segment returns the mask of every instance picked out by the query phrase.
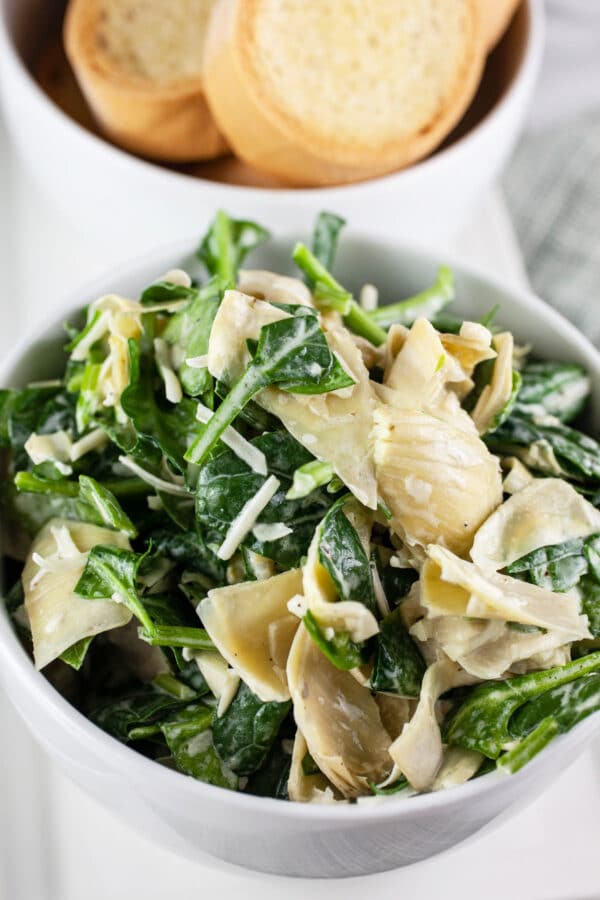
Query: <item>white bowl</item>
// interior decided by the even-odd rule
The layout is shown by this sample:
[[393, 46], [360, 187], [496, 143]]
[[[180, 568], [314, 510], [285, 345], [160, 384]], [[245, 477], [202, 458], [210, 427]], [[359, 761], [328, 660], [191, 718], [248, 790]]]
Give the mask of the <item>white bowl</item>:
[[278, 189], [242, 186], [185, 175], [134, 157], [91, 133], [66, 115], [41, 90], [27, 68], [64, 0], [2, 0], [0, 19], [0, 83], [8, 125], [22, 157], [34, 175], [71, 219], [86, 230], [109, 230], [116, 244], [124, 240], [134, 253], [154, 243], [180, 238], [205, 225], [208, 216], [217, 206], [269, 223], [276, 229], [295, 227], [306, 231], [318, 209], [332, 209], [354, 222], [368, 220], [372, 231], [412, 241], [425, 242], [453, 231], [468, 216], [484, 190], [496, 179], [519, 134], [539, 66], [543, 41], [543, 0], [527, 0], [519, 12], [496, 69], [498, 95], [491, 110], [470, 130], [428, 159], [400, 172], [355, 185], [317, 189]]
[[[592, 716], [555, 741], [538, 757], [513, 777], [494, 773], [448, 791], [406, 799], [370, 800], [357, 806], [296, 804], [244, 795], [207, 785], [160, 766], [114, 740], [82, 716], [38, 673], [17, 640], [3, 606], [0, 612], [0, 682], [32, 732], [69, 777], [147, 836], [185, 856], [200, 859], [206, 854], [249, 868], [285, 875], [339, 877], [372, 873], [408, 864], [433, 855], [460, 842], [499, 815], [531, 800], [573, 761], [600, 726], [600, 715]], [[551, 308], [527, 292], [510, 289], [475, 272], [455, 267], [458, 298], [455, 310], [476, 319], [493, 305], [501, 304], [500, 321], [513, 329], [519, 341], [530, 342], [542, 357], [580, 362], [591, 374], [594, 393], [591, 416], [596, 427], [600, 422], [600, 355], [576, 329]], [[83, 289], [58, 306], [50, 322], [27, 337], [0, 366], [0, 385], [22, 386], [29, 380], [52, 377], [61, 371], [62, 323], [97, 296], [114, 291], [133, 296], [162, 272], [185, 261], [193, 246], [190, 241], [122, 269]], [[336, 267], [344, 284], [355, 290], [366, 281], [379, 285], [383, 298], [392, 299], [411, 294], [433, 280], [439, 260], [388, 241], [376, 241], [351, 231], [344, 238]], [[284, 272], [290, 269], [290, 249], [294, 241], [278, 239], [253, 254], [252, 263]]]

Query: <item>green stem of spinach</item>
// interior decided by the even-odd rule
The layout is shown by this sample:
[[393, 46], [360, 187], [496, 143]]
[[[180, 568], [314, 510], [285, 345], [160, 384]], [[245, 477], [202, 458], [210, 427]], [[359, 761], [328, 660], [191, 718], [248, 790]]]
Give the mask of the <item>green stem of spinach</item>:
[[[15, 474], [14, 482], [17, 489], [20, 493], [54, 494], [67, 497], [78, 498], [80, 491], [79, 482], [62, 479], [54, 481], [43, 479], [31, 472], [21, 471]], [[101, 486], [108, 490], [116, 496], [134, 496], [148, 494], [151, 490], [148, 485], [139, 478], [126, 478], [124, 479], [116, 479], [99, 482]]]
[[499, 768], [512, 774], [518, 771], [543, 749], [560, 731], [560, 727], [554, 716], [549, 716], [540, 722], [538, 726], [512, 749], [500, 757], [497, 764]]
[[409, 325], [419, 316], [424, 316], [429, 319], [435, 316], [449, 303], [453, 300], [455, 295], [453, 275], [451, 270], [446, 266], [441, 266], [434, 284], [428, 289], [402, 301], [392, 304], [380, 307], [368, 313], [370, 320], [377, 325], [386, 328], [396, 323]]
[[139, 637], [152, 646], [182, 647], [198, 651], [215, 649], [213, 642], [205, 629], [185, 626], [168, 626], [154, 625], [151, 630], [145, 628], [139, 630]]
[[196, 692], [187, 685], [180, 681], [171, 674], [166, 672], [158, 675], [153, 682], [156, 687], [165, 692], [178, 699], [185, 700], [196, 698]]
[[204, 461], [217, 442], [224, 431], [235, 419], [239, 413], [253, 397], [257, 393], [270, 382], [263, 373], [250, 363], [244, 375], [238, 380], [207, 424], [202, 434], [191, 444], [185, 455], [185, 459], [189, 462], [200, 464]]
[[371, 314], [362, 309], [349, 292], [344, 289], [324, 266], [304, 244], [299, 243], [294, 247], [293, 258], [297, 265], [308, 277], [313, 284], [315, 300], [320, 308], [330, 309], [340, 312], [344, 318], [345, 324], [355, 333], [364, 337], [377, 346], [386, 341], [387, 333], [373, 319]]

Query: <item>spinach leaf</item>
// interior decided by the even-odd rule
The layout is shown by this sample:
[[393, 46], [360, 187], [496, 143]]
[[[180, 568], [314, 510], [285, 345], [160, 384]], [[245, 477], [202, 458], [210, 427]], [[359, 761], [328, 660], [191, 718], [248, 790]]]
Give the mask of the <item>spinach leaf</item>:
[[79, 495], [81, 502], [91, 507], [96, 513], [100, 523], [109, 528], [126, 533], [131, 537], [137, 537], [137, 529], [123, 510], [112, 492], [89, 476], [80, 475], [79, 480]]
[[179, 770], [188, 775], [211, 784], [235, 790], [238, 786], [238, 778], [220, 758], [213, 743], [213, 735], [211, 728], [214, 713], [213, 709], [201, 703], [196, 703], [180, 710], [171, 720], [161, 724], [161, 729]]
[[252, 795], [270, 797], [283, 800], [288, 800], [288, 783], [291, 764], [291, 754], [285, 751], [281, 741], [275, 741], [262, 767], [249, 778], [245, 792]]
[[226, 572], [227, 564], [218, 558], [209, 548], [196, 529], [186, 532], [175, 531], [167, 528], [160, 528], [150, 532], [149, 541], [158, 555], [166, 556], [187, 569], [204, 574], [216, 586], [223, 585], [226, 581]]
[[577, 538], [558, 544], [538, 548], [515, 561], [505, 568], [504, 573], [552, 591], [565, 592], [578, 584], [582, 576], [588, 572], [589, 565], [585, 550], [587, 545], [596, 546], [600, 539], [600, 535], [596, 534], [586, 538]]
[[380, 624], [380, 632], [376, 637], [376, 648], [371, 683], [372, 688], [377, 691], [415, 698], [419, 696], [422, 679], [426, 668], [425, 663], [417, 646], [410, 636], [404, 624], [401, 609], [398, 608], [385, 617]]
[[202, 464], [225, 430], [254, 395], [269, 385], [276, 385], [282, 390], [309, 394], [326, 392], [354, 384], [330, 349], [317, 317], [306, 307], [306, 313], [277, 321], [262, 327], [254, 356], [245, 372], [232, 388], [201, 434], [185, 454], [185, 460]]
[[600, 652], [596, 652], [563, 666], [508, 679], [502, 682], [489, 682], [472, 689], [451, 719], [446, 734], [447, 743], [457, 745], [480, 752], [493, 759], [497, 758], [503, 750], [510, 747], [514, 739], [510, 730], [510, 720], [519, 707], [552, 689], [569, 683], [600, 669]]
[[89, 636], [78, 641], [62, 653], [59, 658], [73, 669], [77, 671], [81, 669], [91, 642], [94, 636]]
[[393, 607], [397, 606], [400, 602], [409, 592], [411, 587], [418, 579], [418, 574], [413, 568], [398, 568], [388, 565], [383, 567], [378, 567], [383, 589], [389, 604]]
[[588, 616], [589, 628], [593, 638], [600, 638], [600, 582], [596, 576], [584, 575], [579, 582], [579, 589], [581, 593], [582, 603], [582, 613]]
[[215, 748], [226, 765], [239, 775], [248, 775], [257, 771], [262, 767], [286, 717], [291, 708], [291, 701], [281, 703], [261, 701], [242, 681], [233, 700], [224, 714], [214, 719], [213, 726], [213, 737]]
[[172, 711], [180, 708], [190, 700], [181, 701], [151, 685], [137, 686], [119, 695], [98, 698], [88, 711], [88, 717], [102, 729], [124, 743], [129, 742], [132, 729], [153, 724], [165, 719]]
[[336, 668], [345, 671], [361, 666], [367, 661], [368, 653], [365, 643], [358, 643], [352, 640], [348, 632], [335, 631], [332, 637], [327, 637], [312, 612], [308, 610], [302, 619], [307, 632], [318, 648], [324, 655]]
[[266, 241], [270, 236], [269, 232], [253, 221], [231, 219], [224, 211], [219, 210], [197, 250], [197, 257], [211, 276], [217, 276], [222, 290], [235, 287], [238, 269], [248, 253]]
[[567, 731], [592, 713], [600, 710], [600, 673], [592, 673], [570, 683], [549, 690], [520, 708], [510, 720], [510, 732], [515, 737], [523, 737], [530, 733], [545, 719], [550, 716], [556, 720], [562, 732]]
[[[251, 531], [243, 541], [243, 546], [276, 561], [282, 568], [295, 566], [306, 553], [315, 529], [330, 505], [331, 499], [323, 488], [313, 492], [308, 498], [289, 500], [286, 495], [291, 484], [294, 471], [311, 459], [310, 455], [287, 431], [264, 434], [252, 440], [252, 444], [263, 452], [267, 460], [268, 470], [280, 479], [280, 487], [258, 518], [258, 524], [283, 523], [292, 529], [291, 533], [275, 540], [260, 540]], [[230, 450], [224, 450], [203, 465], [199, 473], [196, 498], [196, 516], [206, 542], [209, 546], [220, 546], [231, 524], [246, 504], [262, 486], [266, 479], [255, 472]]]
[[440, 266], [434, 284], [429, 288], [407, 299], [392, 304], [381, 306], [369, 313], [371, 321], [382, 327], [387, 328], [396, 323], [410, 326], [418, 317], [424, 317], [431, 320], [447, 305], [455, 299], [455, 291], [453, 271], [448, 266]]
[[374, 784], [370, 785], [371, 793], [377, 796], [390, 796], [401, 792], [409, 787], [409, 784], [407, 780], [404, 776], [400, 776], [396, 781], [386, 787], [380, 787]]
[[[148, 494], [148, 486], [138, 479], [115, 479], [101, 484], [96, 481], [98, 504], [103, 507], [103, 515], [96, 504], [84, 501], [80, 483], [64, 478], [45, 478], [33, 472], [20, 471], [16, 475], [14, 481], [15, 491], [12, 485], [4, 483], [1, 487], [2, 494], [1, 503], [6, 524], [19, 525], [32, 537], [51, 518], [56, 516], [132, 532], [135, 528], [116, 499], [114, 492], [126, 497]], [[108, 497], [112, 497], [112, 502], [108, 502]]]
[[160, 281], [152, 284], [143, 291], [140, 298], [140, 303], [144, 305], [161, 305], [167, 303], [183, 300], [193, 300], [197, 295], [197, 289], [167, 281]]
[[522, 369], [522, 383], [517, 400], [519, 408], [526, 412], [538, 412], [553, 416], [565, 423], [570, 422], [581, 412], [590, 393], [590, 380], [584, 368], [576, 364], [557, 362], [530, 362]]
[[309, 284], [313, 289], [315, 301], [320, 308], [338, 311], [344, 317], [344, 321], [348, 328], [367, 339], [377, 346], [385, 342], [387, 335], [384, 329], [371, 318], [372, 313], [368, 313], [356, 302], [351, 293], [344, 289], [331, 274], [326, 266], [303, 243], [297, 243], [292, 255], [296, 264], [304, 273]]
[[60, 430], [75, 429], [73, 398], [60, 386], [53, 385], [39, 387], [31, 386], [21, 390], [8, 390], [0, 391], [0, 448], [11, 449], [15, 468], [20, 469], [28, 467], [30, 461], [23, 446], [32, 433], [47, 434]]
[[484, 440], [492, 452], [508, 455], [514, 454], [522, 456], [530, 467], [545, 475], [556, 476], [556, 462], [560, 466], [562, 477], [571, 480], [597, 483], [600, 479], [600, 445], [591, 437], [558, 422], [554, 424], [543, 424], [538, 420], [528, 419], [521, 410], [515, 409], [510, 417], [494, 432], [485, 436]]
[[188, 366], [185, 360], [191, 358], [207, 354], [210, 333], [220, 300], [219, 281], [214, 277], [204, 288], [193, 292], [193, 298], [186, 308], [172, 316], [162, 336], [169, 343], [178, 347], [184, 360], [177, 371], [183, 390], [191, 396], [200, 396], [210, 389], [213, 381], [207, 368], [195, 368]]
[[315, 258], [320, 262], [325, 269], [330, 270], [333, 266], [340, 232], [346, 223], [346, 220], [335, 214], [324, 211], [318, 214], [313, 233], [311, 248]]
[[135, 428], [136, 436], [143, 438], [147, 445], [151, 445], [158, 453], [154, 452], [152, 462], [156, 463], [163, 454], [177, 472], [185, 472], [184, 455], [190, 438], [198, 434], [202, 428], [196, 417], [196, 405], [190, 398], [183, 398], [178, 404], [159, 404], [156, 393], [162, 390], [160, 382], [157, 378], [154, 360], [149, 354], [141, 354], [139, 343], [130, 338], [129, 343], [130, 371], [130, 384], [123, 392], [121, 398], [121, 406]]
[[[504, 573], [553, 591], [566, 592], [577, 585], [581, 594], [582, 612], [588, 616], [590, 630], [593, 637], [600, 637], [600, 534], [593, 534], [585, 538], [574, 539], [558, 544], [538, 548], [515, 561], [505, 568]], [[513, 628], [517, 623], [511, 623]]]
[[89, 553], [85, 568], [74, 590], [77, 595], [90, 600], [118, 597], [120, 602], [125, 604], [148, 631], [152, 633], [153, 623], [138, 593], [136, 582], [139, 569], [147, 554], [141, 555], [125, 549], [106, 545], [96, 545]]
[[377, 607], [369, 558], [355, 529], [343, 511], [343, 501], [338, 501], [326, 515], [320, 528], [319, 551], [319, 558], [332, 580], [341, 599], [362, 603], [375, 615]]

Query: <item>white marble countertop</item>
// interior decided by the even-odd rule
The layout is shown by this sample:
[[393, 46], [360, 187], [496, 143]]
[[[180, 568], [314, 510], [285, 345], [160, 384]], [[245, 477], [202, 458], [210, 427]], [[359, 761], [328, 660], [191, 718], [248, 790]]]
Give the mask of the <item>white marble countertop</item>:
[[[442, 897], [446, 900], [590, 900], [600, 898], [600, 879], [596, 859], [600, 835], [600, 748], [591, 748], [536, 802], [514, 816], [494, 824], [467, 843], [432, 860], [379, 876], [335, 882], [311, 882], [262, 876], [186, 862], [153, 845], [127, 827], [59, 774], [36, 746], [5, 698], [0, 695], [0, 720], [2, 724], [2, 764], [0, 768], [0, 898], [20, 900], [124, 900], [133, 897], [156, 900], [171, 896], [184, 900], [217, 894], [221, 900], [266, 900], [343, 897], [350, 900], [370, 894], [379, 897]], [[60, 217], [38, 187], [11, 156], [0, 127], [0, 273], [2, 313], [0, 352], [4, 350], [33, 323], [36, 315], [75, 287], [126, 257], [128, 249], [111, 245], [109, 232], [102, 239], [82, 233]], [[492, 195], [483, 199], [479, 212], [464, 230], [438, 249], [441, 257], [448, 252], [519, 283], [525, 275], [501, 199]]]

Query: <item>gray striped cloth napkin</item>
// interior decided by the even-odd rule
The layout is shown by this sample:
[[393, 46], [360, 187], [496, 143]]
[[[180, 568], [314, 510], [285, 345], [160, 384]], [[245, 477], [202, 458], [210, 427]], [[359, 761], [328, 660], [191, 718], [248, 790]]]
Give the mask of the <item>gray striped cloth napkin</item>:
[[564, 314], [596, 345], [600, 347], [600, 110], [577, 117], [569, 122], [527, 135], [520, 144], [503, 180], [503, 186], [533, 289], [537, 294]]

